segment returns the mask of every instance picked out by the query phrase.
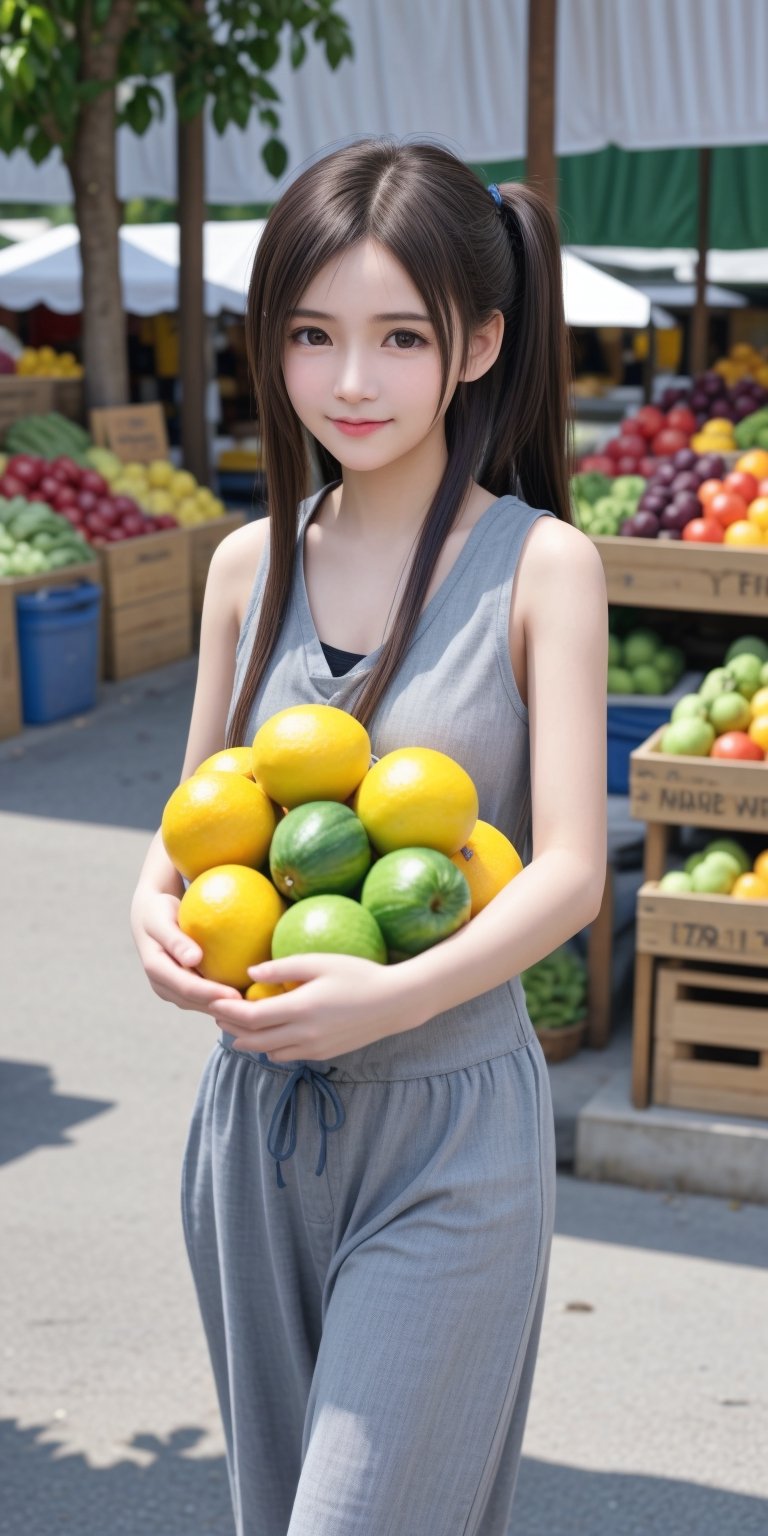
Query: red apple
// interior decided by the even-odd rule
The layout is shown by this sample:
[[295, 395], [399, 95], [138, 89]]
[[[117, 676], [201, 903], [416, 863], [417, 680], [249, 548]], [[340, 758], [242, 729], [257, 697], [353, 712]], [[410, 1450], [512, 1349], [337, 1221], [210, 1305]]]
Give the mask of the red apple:
[[41, 458], [29, 455], [17, 454], [9, 458], [6, 467], [6, 471], [26, 486], [35, 487], [40, 479], [43, 472], [44, 462]]
[[98, 496], [102, 496], [109, 493], [109, 486], [106, 480], [102, 476], [92, 469], [87, 469], [82, 471], [80, 478], [80, 488], [94, 493]]
[[655, 455], [661, 457], [672, 455], [682, 448], [687, 448], [690, 434], [678, 430], [665, 427], [652, 441], [652, 450]]
[[18, 496], [28, 497], [30, 488], [17, 478], [6, 471], [0, 478], [0, 495], [6, 498], [11, 499]]
[[64, 484], [60, 486], [56, 493], [51, 499], [51, 503], [56, 511], [62, 512], [66, 507], [75, 505], [77, 500], [77, 492], [73, 485]]
[[758, 743], [753, 741], [747, 733], [739, 731], [725, 732], [716, 738], [710, 752], [710, 757], [732, 760], [763, 761], [765, 755]]
[[64, 475], [68, 483], [72, 485], [77, 485], [80, 483], [82, 471], [80, 466], [75, 463], [72, 459], [64, 455], [58, 455], [51, 463], [51, 472], [59, 472]]

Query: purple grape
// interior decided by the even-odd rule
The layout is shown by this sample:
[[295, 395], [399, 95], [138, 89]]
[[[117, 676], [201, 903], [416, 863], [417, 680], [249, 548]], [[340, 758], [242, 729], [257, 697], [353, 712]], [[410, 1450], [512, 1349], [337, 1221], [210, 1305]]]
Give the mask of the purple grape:
[[700, 483], [692, 470], [686, 470], [676, 475], [674, 479], [671, 483], [671, 489], [673, 493], [682, 492], [695, 491]]
[[701, 375], [694, 382], [696, 386], [701, 388], [709, 397], [713, 397], [719, 394], [723, 388], [723, 382], [719, 374], [711, 370]]
[[656, 515], [660, 514], [668, 504], [668, 497], [666, 493], [660, 490], [653, 489], [645, 492], [639, 502], [637, 510], [648, 511]]
[[733, 410], [736, 421], [740, 421], [755, 412], [755, 402], [753, 397], [747, 396], [742, 394], [733, 402]]
[[675, 477], [677, 472], [673, 463], [666, 461], [661, 463], [654, 472], [651, 483], [655, 486], [670, 486]]
[[682, 471], [687, 471], [693, 469], [695, 465], [697, 456], [694, 450], [687, 447], [676, 452], [673, 456], [672, 462], [676, 468]]
[[696, 421], [697, 429], [701, 429], [708, 418], [708, 411], [703, 410], [697, 412], [695, 417]]
[[673, 502], [661, 515], [660, 523], [661, 527], [682, 529], [688, 522], [701, 515], [701, 507], [697, 500], [694, 496], [691, 502], [687, 502], [683, 505]]
[[645, 510], [638, 510], [631, 520], [634, 525], [632, 532], [635, 537], [655, 538], [658, 534], [660, 523], [659, 518], [652, 512]]
[[733, 408], [731, 403], [726, 397], [722, 396], [712, 400], [710, 407], [710, 419], [720, 418], [733, 420]]
[[[688, 519], [702, 515], [702, 508], [697, 495], [692, 491], [681, 491], [675, 495], [669, 509], [674, 508], [688, 513]], [[669, 525], [676, 526], [676, 522]]]
[[698, 468], [700, 472], [704, 472], [706, 479], [721, 479], [724, 477], [726, 468], [724, 460], [721, 455], [714, 453], [702, 455], [698, 461]]
[[692, 393], [689, 404], [691, 408], [695, 412], [707, 410], [709, 403], [709, 397], [705, 390], [699, 389], [695, 389]]
[[682, 540], [682, 531], [677, 528], [660, 528], [658, 535], [658, 539], [673, 540]]

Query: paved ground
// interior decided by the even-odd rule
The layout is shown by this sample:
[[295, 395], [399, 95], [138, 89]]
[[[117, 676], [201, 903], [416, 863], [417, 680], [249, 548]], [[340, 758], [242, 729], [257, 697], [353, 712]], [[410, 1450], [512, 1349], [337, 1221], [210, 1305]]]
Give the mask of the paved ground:
[[[3, 938], [3, 1012], [0, 1072], [0, 1153], [4, 1234], [0, 1284], [3, 1365], [0, 1431], [0, 1533], [35, 1536], [232, 1536], [220, 1429], [205, 1347], [183, 1248], [178, 1207], [179, 1169], [191, 1099], [215, 1030], [205, 1016], [176, 1013], [153, 996], [139, 969], [126, 920], [138, 868], [182, 759], [195, 667], [184, 663], [133, 684], [111, 685], [94, 715], [0, 744], [0, 932]], [[557, 1217], [547, 1309], [521, 1473], [513, 1536], [763, 1536], [768, 1523], [768, 1399], [764, 1349], [768, 1244], [765, 1209], [574, 1181], [565, 1170], [559, 1176]], [[604, 1056], [584, 1051], [573, 1065], [585, 1094], [606, 1070]], [[627, 1024], [617, 1030], [615, 1051], [625, 1050]]]

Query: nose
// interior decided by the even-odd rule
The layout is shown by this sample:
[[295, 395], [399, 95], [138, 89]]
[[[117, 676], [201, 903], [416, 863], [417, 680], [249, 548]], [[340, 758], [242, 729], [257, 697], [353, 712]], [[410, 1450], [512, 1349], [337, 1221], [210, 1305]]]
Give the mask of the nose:
[[334, 398], [352, 403], [366, 399], [371, 400], [377, 398], [378, 388], [365, 361], [365, 355], [362, 350], [350, 347], [341, 354], [336, 380], [333, 391]]

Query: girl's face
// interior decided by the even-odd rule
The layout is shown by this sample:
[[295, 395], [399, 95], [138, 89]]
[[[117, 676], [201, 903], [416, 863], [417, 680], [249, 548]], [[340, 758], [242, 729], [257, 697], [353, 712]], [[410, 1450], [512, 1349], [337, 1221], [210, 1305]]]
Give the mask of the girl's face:
[[459, 375], [458, 362], [453, 365], [439, 420], [434, 420], [440, 397], [440, 360], [435, 333], [418, 290], [391, 252], [370, 239], [351, 247], [320, 270], [302, 294], [287, 323], [283, 365], [287, 393], [302, 424], [346, 467], [360, 471], [380, 468], [415, 449], [433, 432], [443, 433], [442, 420]]

